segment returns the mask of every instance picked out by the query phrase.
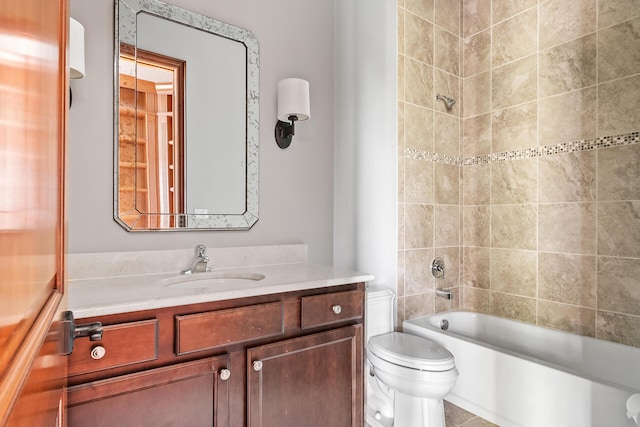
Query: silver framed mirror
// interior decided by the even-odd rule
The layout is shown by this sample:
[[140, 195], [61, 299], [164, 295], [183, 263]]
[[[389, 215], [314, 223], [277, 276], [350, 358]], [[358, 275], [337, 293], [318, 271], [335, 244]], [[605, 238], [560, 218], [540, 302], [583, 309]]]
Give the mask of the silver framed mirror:
[[155, 0], [115, 0], [114, 74], [114, 219], [128, 231], [235, 230], [248, 230], [258, 221], [259, 103], [259, 46], [255, 37], [247, 30]]

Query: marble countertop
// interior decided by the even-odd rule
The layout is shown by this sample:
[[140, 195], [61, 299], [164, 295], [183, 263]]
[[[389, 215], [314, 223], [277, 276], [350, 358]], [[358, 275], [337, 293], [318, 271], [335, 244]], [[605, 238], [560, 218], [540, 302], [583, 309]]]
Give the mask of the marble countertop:
[[[178, 272], [172, 273], [125, 275], [100, 278], [90, 278], [70, 280], [67, 287], [69, 308], [77, 319], [136, 311], [222, 300], [326, 287], [373, 280], [372, 275], [325, 266], [305, 263], [287, 264], [218, 269], [213, 273], [197, 273], [191, 276], [182, 275]], [[219, 279], [206, 283], [203, 278], [221, 276], [227, 277], [251, 275], [264, 275], [264, 279], [255, 281], [246, 280], [242, 281]], [[174, 283], [183, 279], [197, 282]]]

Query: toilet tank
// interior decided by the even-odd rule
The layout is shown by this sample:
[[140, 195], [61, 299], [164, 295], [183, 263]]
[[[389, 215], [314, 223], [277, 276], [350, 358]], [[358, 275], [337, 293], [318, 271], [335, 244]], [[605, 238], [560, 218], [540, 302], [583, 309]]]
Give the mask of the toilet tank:
[[366, 292], [366, 306], [365, 325], [366, 343], [370, 337], [390, 332], [394, 330], [394, 305], [395, 295], [391, 290], [384, 288], [368, 288]]

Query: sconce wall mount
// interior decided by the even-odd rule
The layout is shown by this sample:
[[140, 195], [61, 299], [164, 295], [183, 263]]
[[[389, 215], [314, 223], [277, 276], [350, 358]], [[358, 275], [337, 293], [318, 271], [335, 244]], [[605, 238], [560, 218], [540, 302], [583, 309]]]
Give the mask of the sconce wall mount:
[[310, 117], [309, 81], [297, 78], [288, 78], [281, 80], [278, 84], [278, 120], [275, 127], [274, 135], [278, 146], [282, 149], [289, 147], [295, 134], [295, 122], [308, 120]]

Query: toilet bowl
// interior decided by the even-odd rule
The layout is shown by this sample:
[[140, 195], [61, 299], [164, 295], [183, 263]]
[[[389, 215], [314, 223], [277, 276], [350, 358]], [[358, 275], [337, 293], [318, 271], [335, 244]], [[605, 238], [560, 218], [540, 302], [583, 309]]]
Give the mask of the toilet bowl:
[[[425, 338], [403, 333], [393, 332], [393, 320], [388, 311], [393, 312], [393, 294], [388, 290], [367, 293], [367, 303], [367, 322], [367, 355], [368, 365], [366, 417], [368, 423], [373, 426], [416, 427], [445, 427], [443, 399], [453, 388], [458, 376], [453, 355], [442, 346]], [[382, 325], [390, 322], [388, 326]]]

